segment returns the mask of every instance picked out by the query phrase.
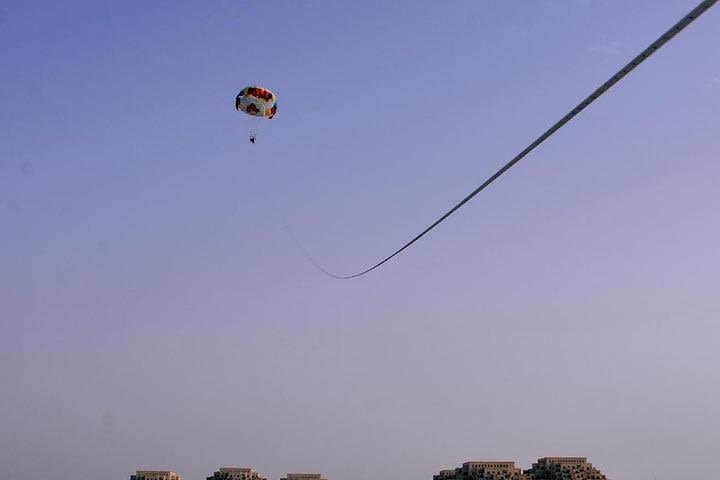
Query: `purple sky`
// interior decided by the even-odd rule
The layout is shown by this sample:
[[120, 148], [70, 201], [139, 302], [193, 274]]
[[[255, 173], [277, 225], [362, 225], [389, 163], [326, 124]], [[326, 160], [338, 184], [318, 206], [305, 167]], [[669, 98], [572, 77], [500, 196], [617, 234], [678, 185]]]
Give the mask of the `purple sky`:
[[[401, 480], [428, 480], [433, 473], [471, 459], [511, 459], [526, 467], [540, 455], [585, 455], [613, 479], [653, 480], [701, 477], [717, 469], [720, 440], [720, 134], [720, 8], [713, 9], [435, 232], [384, 268], [354, 281], [334, 281], [315, 271], [284, 230], [287, 224], [326, 268], [339, 273], [354, 273], [394, 250], [485, 179], [696, 4], [696, 0], [401, 1], [176, 2], [8, 1], [0, 8], [0, 478], [127, 478], [137, 467], [174, 468], [188, 480], [202, 478], [221, 465], [252, 466], [273, 479], [288, 471], [321, 471], [331, 480], [366, 480], [389, 474]], [[279, 114], [263, 126], [257, 145], [248, 145], [243, 116], [234, 111], [234, 95], [255, 81], [279, 94]]]

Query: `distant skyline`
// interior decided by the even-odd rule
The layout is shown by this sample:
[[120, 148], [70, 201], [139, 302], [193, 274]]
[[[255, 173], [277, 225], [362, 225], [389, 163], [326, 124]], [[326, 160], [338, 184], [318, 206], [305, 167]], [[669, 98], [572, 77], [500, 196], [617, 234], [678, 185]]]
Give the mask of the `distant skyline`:
[[[436, 474], [432, 476], [432, 480], [592, 480], [606, 480], [605, 474], [588, 462], [587, 457], [541, 457], [528, 468], [524, 470], [516, 466], [514, 461], [502, 460], [479, 460], [466, 461], [459, 467], [441, 470]], [[210, 476], [205, 480], [267, 480], [251, 467], [224, 466], [219, 468]], [[130, 476], [130, 480], [183, 480], [178, 472], [170, 470], [137, 470], [135, 474]], [[321, 473], [288, 473], [280, 480], [326, 480]]]
[[[495, 184], [396, 262], [354, 282], [337, 282], [316, 272], [284, 229], [288, 226], [323, 266], [340, 273], [358, 271], [414, 234], [460, 199], [699, 2], [692, 0], [605, 0], [333, 2], [328, 0], [177, 2], [9, 1], [0, 10], [0, 278], [0, 479], [31, 480], [51, 472], [59, 478], [125, 478], [137, 466], [177, 469], [186, 479], [202, 478], [219, 465], [248, 461], [270, 479], [289, 471], [320, 471], [329, 479], [364, 480], [389, 471], [400, 480], [417, 480], [469, 458], [508, 458], [527, 466], [541, 454], [584, 453], [611, 479], [694, 478], [714, 469], [720, 437], [720, 252], [720, 162], [720, 53], [717, 49], [720, 11], [716, 6]], [[253, 146], [233, 102], [241, 88], [257, 82], [278, 94], [279, 114], [262, 128]]]

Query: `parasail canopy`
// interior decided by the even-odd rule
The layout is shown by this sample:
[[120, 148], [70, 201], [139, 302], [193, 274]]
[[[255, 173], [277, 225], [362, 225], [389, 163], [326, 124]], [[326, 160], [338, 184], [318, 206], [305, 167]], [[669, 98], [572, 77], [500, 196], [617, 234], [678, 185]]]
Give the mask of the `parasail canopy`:
[[277, 99], [275, 94], [269, 90], [265, 88], [257, 86], [247, 86], [236, 96], [236, 110], [241, 111], [251, 116], [273, 118], [277, 111]]

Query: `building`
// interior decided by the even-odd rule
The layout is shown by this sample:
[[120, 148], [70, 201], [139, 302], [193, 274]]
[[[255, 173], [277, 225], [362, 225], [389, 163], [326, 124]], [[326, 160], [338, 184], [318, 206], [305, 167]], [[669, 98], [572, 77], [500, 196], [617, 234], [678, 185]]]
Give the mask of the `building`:
[[458, 468], [459, 469], [445, 470], [441, 470], [437, 475], [433, 475], [433, 480], [456, 480], [458, 473], [461, 470]]
[[250, 468], [244, 467], [221, 467], [218, 471], [214, 472], [213, 476], [205, 478], [208, 480], [266, 480], [265, 478], [260, 476], [257, 472]]
[[454, 470], [442, 470], [438, 474], [433, 476], [433, 480], [528, 480], [520, 468], [515, 467], [514, 462], [508, 461], [471, 461], [463, 463], [462, 467], [455, 468]]
[[282, 480], [326, 480], [318, 473], [287, 473], [285, 478], [280, 479]]
[[138, 470], [135, 475], [131, 475], [130, 480], [181, 480], [181, 476], [177, 473], [172, 471], [146, 471]]
[[583, 457], [545, 457], [540, 459], [532, 465], [532, 468], [524, 472], [530, 480], [607, 480], [607, 477], [600, 471], [587, 462], [587, 458]]

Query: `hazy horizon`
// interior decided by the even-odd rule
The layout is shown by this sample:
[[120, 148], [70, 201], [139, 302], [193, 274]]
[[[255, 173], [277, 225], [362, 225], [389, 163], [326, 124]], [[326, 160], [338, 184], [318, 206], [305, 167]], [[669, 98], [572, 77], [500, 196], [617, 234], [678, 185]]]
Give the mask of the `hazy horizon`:
[[[314, 269], [285, 230], [289, 227], [323, 266], [336, 273], [355, 272], [393, 251], [462, 198], [697, 4], [698, 0], [607, 0], [332, 2], [328, 0], [176, 2], [7, 1], [0, 8], [0, 232], [0, 479], [29, 480], [43, 476], [127, 479], [138, 468], [174, 469], [187, 480], [208, 476], [220, 466], [250, 466], [273, 480], [288, 472], [319, 471], [329, 480], [365, 480], [391, 471], [399, 480], [423, 479], [470, 459], [512, 460], [525, 469], [539, 456], [585, 456], [611, 479], [699, 478], [714, 468], [720, 439], [720, 190], [720, 48], [720, 6], [712, 9], [536, 151], [421, 242], [376, 272], [353, 281], [331, 280]], [[278, 115], [262, 127], [256, 145], [250, 145], [234, 95], [253, 82], [271, 88], [279, 97]]]

